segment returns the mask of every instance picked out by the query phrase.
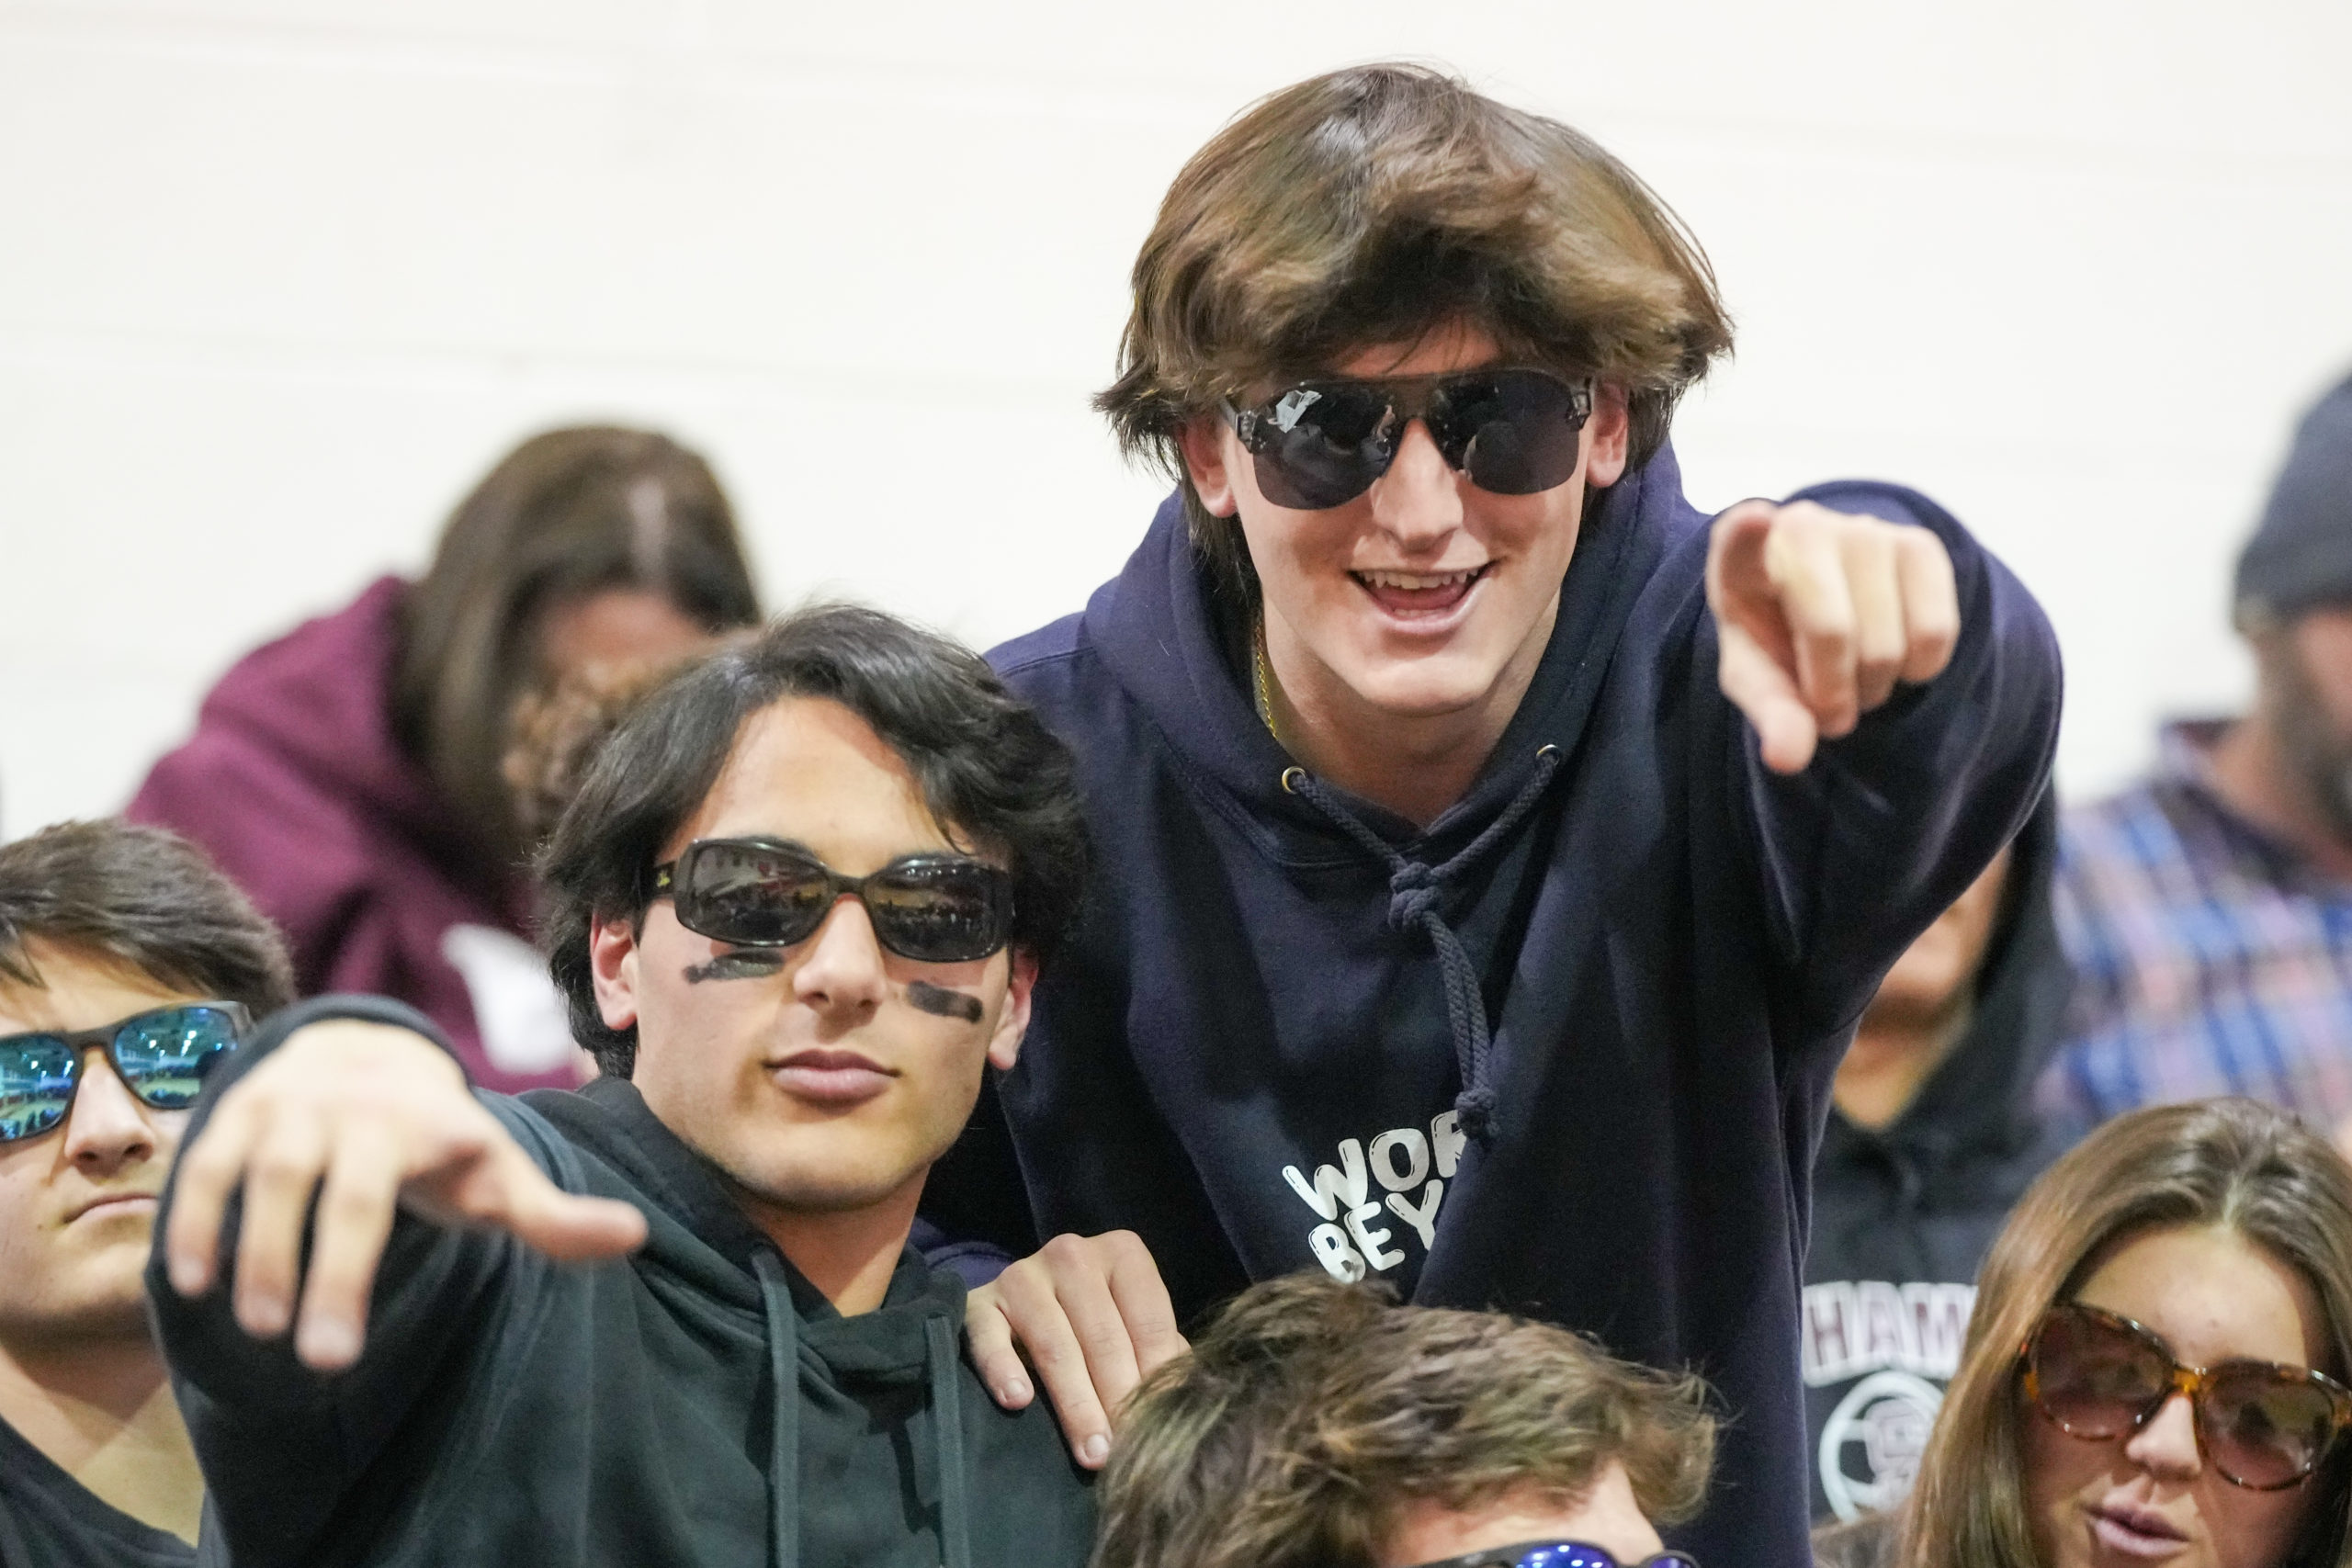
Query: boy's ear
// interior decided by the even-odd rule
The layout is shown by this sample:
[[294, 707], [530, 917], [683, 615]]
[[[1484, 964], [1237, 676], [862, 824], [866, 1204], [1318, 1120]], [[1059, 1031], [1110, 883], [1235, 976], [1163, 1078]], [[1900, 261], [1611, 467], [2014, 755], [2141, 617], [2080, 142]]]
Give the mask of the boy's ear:
[[634, 1027], [638, 1021], [638, 967], [639, 956], [635, 919], [624, 916], [600, 919], [592, 927], [589, 937], [594, 990], [601, 1019], [607, 1028], [619, 1032]]
[[1605, 488], [1616, 482], [1624, 474], [1630, 444], [1630, 411], [1625, 389], [1616, 384], [1600, 382], [1594, 389], [1592, 412], [1588, 423], [1589, 444], [1586, 457], [1586, 482], [1589, 489]]
[[1034, 953], [1017, 947], [1012, 950], [1005, 1004], [987, 1051], [988, 1061], [1001, 1071], [1010, 1071], [1017, 1062], [1020, 1046], [1030, 1019], [1033, 995], [1038, 966]]
[[1186, 423], [1178, 433], [1179, 444], [1188, 475], [1204, 508], [1213, 516], [1235, 516], [1238, 507], [1228, 460], [1227, 427], [1216, 413], [1204, 413]]

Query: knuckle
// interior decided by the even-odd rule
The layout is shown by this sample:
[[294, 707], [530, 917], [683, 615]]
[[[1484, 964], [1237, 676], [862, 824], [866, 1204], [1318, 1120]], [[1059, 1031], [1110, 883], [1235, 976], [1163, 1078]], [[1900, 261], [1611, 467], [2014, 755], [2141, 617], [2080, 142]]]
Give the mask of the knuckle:
[[1067, 1336], [1047, 1336], [1025, 1347], [1030, 1359], [1042, 1374], [1050, 1380], [1058, 1381], [1083, 1370], [1084, 1359], [1081, 1348], [1074, 1338]]
[[308, 1179], [314, 1171], [314, 1164], [302, 1150], [282, 1145], [275, 1145], [257, 1151], [250, 1164], [252, 1179], [264, 1187], [276, 1188], [293, 1186]]

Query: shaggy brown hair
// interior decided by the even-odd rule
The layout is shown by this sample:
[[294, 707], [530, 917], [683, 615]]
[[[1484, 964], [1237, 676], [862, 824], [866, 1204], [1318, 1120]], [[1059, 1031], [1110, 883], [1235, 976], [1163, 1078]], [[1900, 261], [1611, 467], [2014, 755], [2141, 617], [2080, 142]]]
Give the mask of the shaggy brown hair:
[[1129, 454], [1154, 460], [1182, 484], [1195, 541], [1232, 581], [1251, 583], [1237, 527], [1203, 508], [1182, 462], [1178, 433], [1227, 399], [1247, 400], [1268, 384], [1322, 372], [1364, 347], [1413, 343], [1443, 322], [1468, 321], [1487, 330], [1509, 357], [1622, 386], [1631, 408], [1630, 468], [1645, 462], [1665, 440], [1675, 401], [1732, 343], [1731, 326], [1704, 254], [1673, 212], [1630, 170], [1577, 130], [1481, 96], [1455, 75], [1393, 62], [1345, 69], [1277, 91], [1228, 124], [1179, 172], [1133, 268], [1133, 311], [1123, 336], [1117, 380], [1097, 399]]
[[287, 948], [277, 928], [196, 847], [165, 829], [103, 819], [58, 823], [0, 848], [0, 983], [38, 988], [44, 986], [34, 950], [43, 944], [111, 961], [187, 997], [242, 1003], [257, 1019], [290, 1002], [295, 984]]
[[1613, 1359], [1572, 1332], [1502, 1314], [1398, 1305], [1385, 1288], [1306, 1274], [1259, 1283], [1234, 1300], [1189, 1352], [1148, 1377], [1128, 1405], [1102, 1485], [1095, 1568], [1369, 1568], [1405, 1504], [1428, 1499], [1459, 1511], [1521, 1488], [1574, 1499], [1587, 1493], [1611, 1461], [1623, 1464], [1645, 1515], [1668, 1524], [1697, 1512], [1712, 1461], [1714, 1427], [1696, 1378], [1662, 1374]]
[[[2352, 1367], [2352, 1168], [2328, 1140], [2283, 1112], [2247, 1099], [2223, 1099], [2143, 1110], [2109, 1122], [2042, 1174], [2015, 1210], [1986, 1258], [1960, 1365], [1935, 1423], [1913, 1493], [1901, 1513], [1895, 1562], [1903, 1568], [1966, 1568], [2038, 1562], [2027, 1506], [2021, 1431], [2034, 1415], [2020, 1388], [2020, 1348], [2050, 1306], [2070, 1298], [2099, 1261], [2136, 1235], [2175, 1226], [2225, 1226], [2304, 1276], [2324, 1310], [2332, 1374], [2342, 1379]], [[2304, 1537], [2281, 1568], [2352, 1568], [2346, 1525], [2352, 1500], [2352, 1453], [2341, 1449], [2306, 1484], [2316, 1492]]]

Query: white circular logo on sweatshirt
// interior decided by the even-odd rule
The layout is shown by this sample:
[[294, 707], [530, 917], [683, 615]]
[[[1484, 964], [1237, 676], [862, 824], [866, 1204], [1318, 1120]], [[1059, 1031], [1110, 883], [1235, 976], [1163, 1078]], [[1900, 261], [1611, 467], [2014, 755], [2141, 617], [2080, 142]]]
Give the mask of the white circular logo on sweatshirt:
[[1826, 1498], [1840, 1521], [1891, 1509], [1911, 1491], [1942, 1393], [1937, 1385], [1908, 1372], [1884, 1370], [1858, 1381], [1840, 1401], [1823, 1428], [1818, 1455], [1820, 1479]]

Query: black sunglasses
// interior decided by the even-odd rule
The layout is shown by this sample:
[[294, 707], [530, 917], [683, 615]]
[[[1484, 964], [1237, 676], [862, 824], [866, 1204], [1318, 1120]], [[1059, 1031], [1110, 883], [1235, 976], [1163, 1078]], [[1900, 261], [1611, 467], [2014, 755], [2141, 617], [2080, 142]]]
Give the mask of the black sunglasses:
[[799, 845], [766, 839], [708, 839], [693, 842], [676, 860], [655, 867], [652, 897], [673, 898], [680, 924], [699, 934], [740, 946], [775, 947], [797, 944], [817, 932], [840, 897], [854, 897], [863, 903], [880, 945], [907, 958], [932, 963], [960, 963], [989, 957], [1008, 943], [1012, 924], [1012, 886], [1007, 872], [974, 858], [946, 853], [903, 856], [865, 877], [842, 876]]
[[36, 1032], [0, 1036], [0, 1144], [35, 1137], [64, 1123], [83, 1077], [85, 1052], [102, 1048], [118, 1077], [145, 1106], [160, 1110], [181, 1110], [192, 1105], [219, 1060], [235, 1049], [252, 1025], [248, 1011], [239, 1003], [209, 1001], [153, 1009], [101, 1027], [74, 1032]]
[[1501, 495], [1532, 494], [1555, 488], [1574, 476], [1581, 456], [1579, 432], [1591, 413], [1592, 387], [1540, 369], [1507, 367], [1409, 378], [1310, 380], [1293, 387], [1260, 406], [1243, 411], [1223, 406], [1244, 448], [1251, 453], [1260, 491], [1277, 505], [1312, 511], [1336, 507], [1365, 492], [1391, 466], [1408, 422], [1422, 418], [1445, 461], [1480, 489]]
[[1488, 1549], [1421, 1565], [1418, 1568], [1699, 1568], [1694, 1559], [1678, 1551], [1665, 1551], [1644, 1559], [1638, 1563], [1623, 1564], [1606, 1549], [1584, 1543], [1566, 1541], [1538, 1541]]
[[2159, 1336], [2135, 1321], [2080, 1303], [2066, 1303], [2051, 1309], [2020, 1350], [2023, 1392], [2060, 1431], [2086, 1440], [2109, 1440], [2144, 1427], [2177, 1393], [2190, 1398], [2199, 1452], [2227, 1482], [2251, 1490], [2272, 1491], [2298, 1485], [2317, 1469], [2352, 1418], [2352, 1392], [2315, 1370], [2254, 1360], [2230, 1360], [2209, 1369], [2184, 1367]]

